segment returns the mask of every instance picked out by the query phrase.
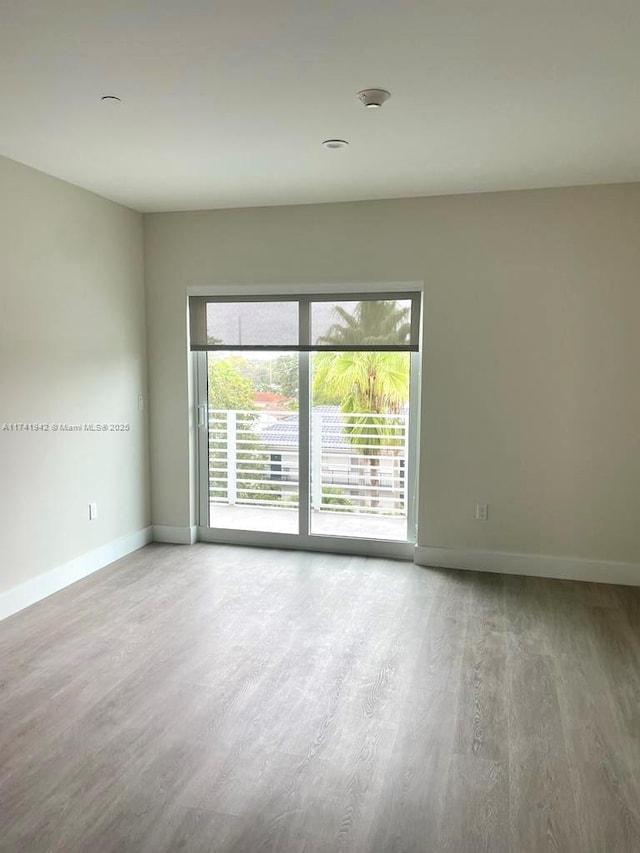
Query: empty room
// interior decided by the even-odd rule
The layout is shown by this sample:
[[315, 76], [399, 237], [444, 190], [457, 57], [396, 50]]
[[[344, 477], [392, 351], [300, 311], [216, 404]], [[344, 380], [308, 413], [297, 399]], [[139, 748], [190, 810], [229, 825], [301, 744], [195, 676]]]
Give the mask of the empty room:
[[588, 2], [338, 0], [334, 2], [6, 0], [0, 5], [0, 853], [639, 853], [640, 835], [640, 4], [631, 0]]

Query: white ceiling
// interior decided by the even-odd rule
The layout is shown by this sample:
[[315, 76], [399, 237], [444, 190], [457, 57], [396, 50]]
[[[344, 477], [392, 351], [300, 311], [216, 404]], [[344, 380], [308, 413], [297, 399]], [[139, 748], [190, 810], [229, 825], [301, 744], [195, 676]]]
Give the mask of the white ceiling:
[[[0, 0], [0, 153], [143, 211], [318, 202], [640, 180], [640, 0], [275, 0]], [[364, 87], [387, 87], [393, 94], [382, 110], [365, 110], [354, 95]], [[320, 144], [327, 137], [345, 137], [352, 144], [345, 150], [327, 151]], [[121, 105], [107, 106], [99, 100], [104, 93], [121, 96]]]

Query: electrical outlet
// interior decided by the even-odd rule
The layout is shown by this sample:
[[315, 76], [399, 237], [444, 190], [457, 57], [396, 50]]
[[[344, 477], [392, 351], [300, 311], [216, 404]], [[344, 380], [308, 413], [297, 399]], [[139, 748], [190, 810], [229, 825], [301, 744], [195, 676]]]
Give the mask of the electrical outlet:
[[488, 521], [488, 504], [476, 504], [476, 514], [475, 516], [476, 520], [484, 521]]
[[140, 412], [144, 411], [144, 396], [139, 394], [138, 399], [138, 408]]
[[89, 520], [95, 520], [97, 517], [97, 503], [93, 502], [89, 504]]

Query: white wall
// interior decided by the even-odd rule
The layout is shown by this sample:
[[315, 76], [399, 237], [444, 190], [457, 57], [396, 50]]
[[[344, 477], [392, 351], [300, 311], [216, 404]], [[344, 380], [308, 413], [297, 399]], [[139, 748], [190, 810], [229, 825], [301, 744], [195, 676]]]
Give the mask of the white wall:
[[[147, 415], [138, 411], [138, 394], [146, 395], [146, 338], [145, 333], [142, 216], [87, 192], [6, 159], [0, 157], [0, 536], [1, 540], [0, 593], [149, 525]], [[10, 432], [1, 427], [14, 423], [130, 423], [129, 433]], [[88, 521], [88, 501], [98, 502], [98, 520]]]
[[[195, 524], [189, 427], [186, 292], [190, 285], [311, 282], [425, 281], [425, 303], [421, 485], [419, 545], [562, 556], [637, 563], [640, 555], [640, 333], [640, 185], [624, 185], [374, 202], [150, 215], [145, 217], [146, 275], [152, 409], [152, 503], [154, 524], [180, 526]], [[473, 519], [477, 501], [490, 504], [490, 520], [484, 524]]]

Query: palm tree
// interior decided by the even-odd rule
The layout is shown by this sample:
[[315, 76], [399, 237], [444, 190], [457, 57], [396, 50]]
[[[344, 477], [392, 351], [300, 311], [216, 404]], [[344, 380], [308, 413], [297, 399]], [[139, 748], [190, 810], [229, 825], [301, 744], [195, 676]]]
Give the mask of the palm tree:
[[336, 322], [329, 327], [327, 334], [318, 338], [318, 344], [363, 345], [368, 346], [401, 342], [408, 343], [410, 339], [410, 308], [401, 306], [394, 300], [374, 300], [358, 302], [352, 314], [341, 306], [335, 306], [334, 313], [339, 317], [341, 322]]
[[[405, 352], [366, 350], [362, 351], [343, 351], [319, 352], [314, 359], [313, 393], [331, 394], [341, 400], [341, 411], [347, 415], [344, 432], [349, 442], [359, 447], [363, 456], [369, 457], [370, 481], [373, 493], [371, 507], [378, 505], [380, 447], [398, 447], [402, 442], [398, 428], [399, 423], [381, 415], [400, 414], [409, 396], [409, 354]], [[318, 339], [318, 343], [341, 345], [383, 345], [392, 341], [409, 340], [408, 309], [401, 308], [393, 301], [358, 302], [352, 315], [340, 307], [335, 309], [342, 322], [334, 323], [323, 337]]]
[[399, 414], [408, 398], [409, 384], [409, 358], [406, 352], [354, 351], [319, 352], [314, 358], [314, 392], [323, 389], [326, 393], [341, 399], [341, 410], [346, 413]]

